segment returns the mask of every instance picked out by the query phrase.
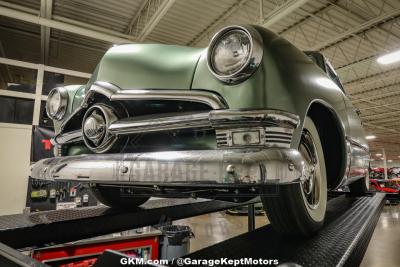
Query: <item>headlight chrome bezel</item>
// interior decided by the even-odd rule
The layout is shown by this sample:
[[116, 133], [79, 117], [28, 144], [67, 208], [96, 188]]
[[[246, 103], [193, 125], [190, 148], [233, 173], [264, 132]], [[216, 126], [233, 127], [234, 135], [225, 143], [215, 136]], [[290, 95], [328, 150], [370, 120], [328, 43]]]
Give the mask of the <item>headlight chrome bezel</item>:
[[[48, 97], [46, 103], [46, 112], [49, 118], [60, 121], [61, 120], [62, 120], [66, 112], [68, 103], [68, 90], [63, 87], [59, 87], [52, 89], [48, 95]], [[50, 103], [51, 99], [55, 94], [59, 94], [60, 98], [60, 104], [58, 108], [58, 109], [53, 112], [51, 112], [50, 107]]]
[[[222, 29], [213, 36], [209, 45], [207, 53], [207, 64], [210, 71], [216, 78], [225, 83], [230, 84], [236, 84], [250, 77], [258, 68], [261, 62], [263, 55], [263, 44], [262, 37], [258, 31], [251, 26], [232, 25]], [[245, 33], [250, 43], [250, 50], [249, 55], [243, 66], [233, 73], [224, 75], [217, 72], [213, 65], [213, 59], [215, 46], [217, 45], [221, 37], [231, 31], [239, 31]]]

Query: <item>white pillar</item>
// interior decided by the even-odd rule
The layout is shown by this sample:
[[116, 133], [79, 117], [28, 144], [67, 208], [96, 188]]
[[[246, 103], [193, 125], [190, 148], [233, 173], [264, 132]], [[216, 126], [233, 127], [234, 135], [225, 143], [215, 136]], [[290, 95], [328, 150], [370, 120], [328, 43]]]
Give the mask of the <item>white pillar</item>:
[[384, 147], [382, 150], [383, 157], [384, 171], [384, 179], [386, 180], [388, 179], [387, 172], [387, 161]]

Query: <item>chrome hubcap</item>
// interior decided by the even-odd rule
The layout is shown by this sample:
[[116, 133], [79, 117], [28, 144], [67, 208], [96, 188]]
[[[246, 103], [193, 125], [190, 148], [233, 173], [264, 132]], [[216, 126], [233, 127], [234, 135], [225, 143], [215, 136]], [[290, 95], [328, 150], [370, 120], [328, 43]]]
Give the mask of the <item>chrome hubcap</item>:
[[309, 171], [307, 176], [301, 182], [301, 188], [303, 192], [305, 201], [309, 208], [314, 209], [318, 208], [320, 198], [320, 194], [321, 176], [319, 172], [319, 166], [318, 157], [316, 153], [316, 149], [311, 134], [305, 129], [301, 138], [301, 142], [299, 148], [300, 152], [304, 158]]
[[91, 115], [87, 117], [84, 123], [83, 127], [83, 131], [86, 137], [90, 140], [96, 145], [100, 143], [104, 136], [106, 131], [106, 123], [102, 115], [98, 114], [95, 110]]
[[87, 147], [92, 151], [96, 153], [103, 153], [111, 149], [113, 145], [117, 140], [117, 136], [110, 134], [108, 129], [111, 124], [112, 123], [118, 120], [117, 116], [115, 115], [114, 111], [111, 107], [101, 104], [97, 104], [90, 107], [86, 112], [83, 119], [82, 125], [83, 139]]

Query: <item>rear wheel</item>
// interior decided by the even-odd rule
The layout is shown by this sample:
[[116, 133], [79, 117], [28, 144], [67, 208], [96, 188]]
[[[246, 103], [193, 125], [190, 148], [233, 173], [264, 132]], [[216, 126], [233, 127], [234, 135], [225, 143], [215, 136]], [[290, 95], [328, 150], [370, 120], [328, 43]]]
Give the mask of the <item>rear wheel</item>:
[[142, 191], [129, 187], [123, 187], [107, 185], [99, 185], [97, 184], [93, 186], [92, 185], [91, 190], [95, 196], [99, 201], [105, 205], [112, 207], [122, 207], [127, 208], [131, 207], [134, 208], [146, 202], [150, 197], [148, 192]]
[[261, 198], [271, 224], [278, 233], [292, 235], [309, 235], [318, 230], [323, 226], [325, 216], [327, 200], [327, 182], [325, 164], [322, 146], [316, 127], [311, 118], [306, 117], [301, 140], [299, 147], [299, 151], [305, 159], [306, 166], [309, 170], [309, 176], [299, 183], [279, 186], [276, 194], [266, 193], [266, 191], [262, 192]]

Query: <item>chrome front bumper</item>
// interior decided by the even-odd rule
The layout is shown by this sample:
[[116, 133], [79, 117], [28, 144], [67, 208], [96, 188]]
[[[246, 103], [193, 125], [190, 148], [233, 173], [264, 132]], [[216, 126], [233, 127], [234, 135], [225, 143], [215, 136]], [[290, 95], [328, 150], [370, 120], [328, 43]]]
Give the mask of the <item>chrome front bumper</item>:
[[116, 184], [123, 183], [135, 185], [175, 185], [179, 184], [192, 185], [205, 184], [209, 185], [244, 184], [252, 185], [259, 184], [284, 184], [298, 182], [308, 176], [309, 170], [302, 156], [296, 149], [284, 148], [270, 148], [254, 151], [224, 150], [174, 151], [149, 153], [86, 155], [59, 157], [41, 160], [32, 167], [31, 178], [54, 180], [68, 180], [85, 182]]

